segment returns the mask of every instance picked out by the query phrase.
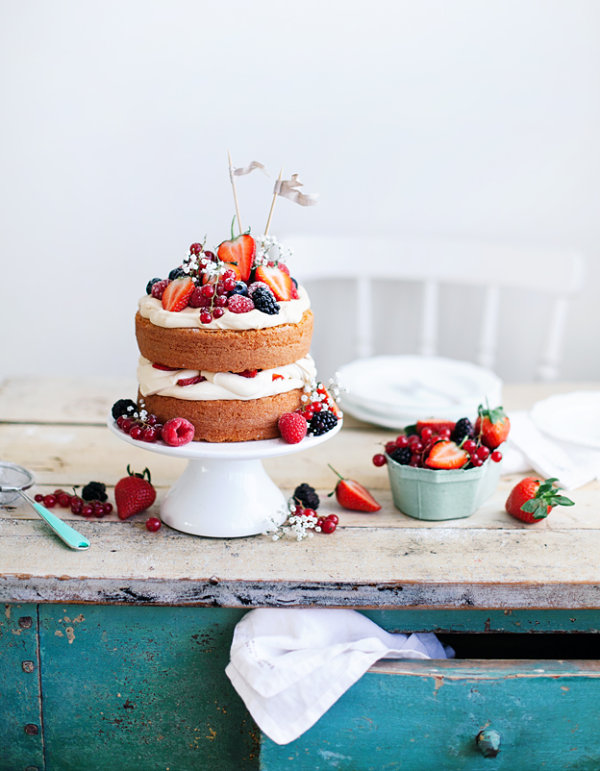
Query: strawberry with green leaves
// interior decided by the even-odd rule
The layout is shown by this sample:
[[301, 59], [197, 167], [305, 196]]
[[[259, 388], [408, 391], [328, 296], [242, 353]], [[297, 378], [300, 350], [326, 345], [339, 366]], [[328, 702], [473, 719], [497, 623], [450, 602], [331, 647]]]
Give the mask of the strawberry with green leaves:
[[114, 495], [119, 518], [123, 520], [150, 507], [154, 502], [156, 498], [156, 492], [151, 483], [150, 471], [146, 468], [142, 474], [133, 472], [128, 464], [127, 469], [128, 475], [117, 482], [114, 489]]
[[571, 506], [575, 503], [565, 496], [558, 494], [559, 489], [556, 485], [557, 479], [552, 477], [543, 481], [533, 477], [525, 477], [512, 490], [506, 502], [506, 511], [512, 516], [528, 524], [532, 524], [546, 518], [553, 508], [558, 505]]
[[475, 425], [475, 435], [480, 437], [481, 443], [488, 447], [490, 450], [494, 450], [502, 444], [507, 438], [510, 431], [510, 420], [501, 406], [494, 409], [484, 408], [482, 404], [478, 406], [478, 416]]

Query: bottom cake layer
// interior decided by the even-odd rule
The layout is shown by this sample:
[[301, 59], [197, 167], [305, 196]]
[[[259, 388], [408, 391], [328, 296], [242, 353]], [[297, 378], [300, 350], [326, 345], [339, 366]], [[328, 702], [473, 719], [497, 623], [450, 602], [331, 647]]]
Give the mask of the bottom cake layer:
[[293, 412], [301, 406], [302, 388], [253, 400], [216, 400], [194, 401], [155, 395], [141, 396], [138, 392], [138, 403], [157, 416], [161, 424], [174, 417], [185, 418], [193, 424], [195, 429], [194, 441], [223, 442], [234, 442], [275, 438], [279, 436], [278, 420], [281, 415], [287, 412]]

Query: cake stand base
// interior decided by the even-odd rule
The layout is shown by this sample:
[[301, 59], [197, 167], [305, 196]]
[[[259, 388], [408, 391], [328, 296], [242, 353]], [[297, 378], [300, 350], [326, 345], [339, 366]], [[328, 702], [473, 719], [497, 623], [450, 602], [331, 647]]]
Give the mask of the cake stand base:
[[189, 461], [186, 470], [167, 494], [160, 507], [162, 521], [175, 529], [191, 534], [212, 537], [240, 537], [262, 533], [284, 522], [288, 514], [285, 496], [268, 476], [260, 460], [243, 460], [204, 459]]
[[332, 438], [341, 428], [342, 420], [329, 432], [319, 437], [309, 436], [297, 444], [286, 444], [282, 439], [274, 439], [233, 443], [192, 442], [180, 447], [169, 447], [162, 442], [148, 443], [135, 440], [121, 431], [111, 417], [107, 423], [110, 430], [120, 439], [134, 446], [171, 457], [189, 460], [185, 471], [169, 491], [161, 504], [161, 517], [164, 523], [177, 530], [199, 536], [226, 538], [249, 536], [266, 532], [283, 523], [288, 515], [286, 498], [269, 477], [262, 464], [261, 459], [283, 456], [310, 449]]

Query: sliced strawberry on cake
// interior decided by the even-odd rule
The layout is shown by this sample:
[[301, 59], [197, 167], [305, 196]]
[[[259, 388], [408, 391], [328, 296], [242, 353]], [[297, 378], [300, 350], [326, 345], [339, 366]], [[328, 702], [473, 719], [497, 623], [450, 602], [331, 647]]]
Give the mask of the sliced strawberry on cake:
[[289, 274], [278, 267], [274, 266], [258, 266], [255, 272], [255, 280], [262, 282], [270, 288], [277, 300], [282, 301], [292, 300], [297, 298], [297, 294], [295, 285]]
[[190, 277], [176, 279], [170, 282], [164, 290], [162, 297], [162, 305], [165, 310], [172, 312], [178, 312], [187, 307], [189, 300], [194, 290], [195, 285]]
[[222, 261], [232, 265], [240, 280], [247, 282], [250, 276], [256, 251], [256, 244], [253, 238], [249, 234], [244, 234], [230, 240], [222, 242], [217, 249], [217, 255]]

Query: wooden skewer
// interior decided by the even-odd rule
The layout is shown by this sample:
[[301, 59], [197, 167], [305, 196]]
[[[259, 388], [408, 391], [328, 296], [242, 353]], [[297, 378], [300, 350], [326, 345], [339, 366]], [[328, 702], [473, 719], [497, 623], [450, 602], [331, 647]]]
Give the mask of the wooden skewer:
[[[274, 193], [269, 213], [267, 221], [265, 228], [264, 234], [267, 236], [270, 225], [275, 205], [277, 197], [277, 193], [275, 191]], [[283, 170], [281, 168], [277, 182], [280, 182], [282, 178], [282, 174]]]
[[237, 192], [234, 178], [232, 161], [231, 156], [229, 151], [227, 151], [229, 166], [229, 171], [233, 194], [237, 220], [240, 236], [243, 232], [239, 209], [239, 205], [237, 196]]

